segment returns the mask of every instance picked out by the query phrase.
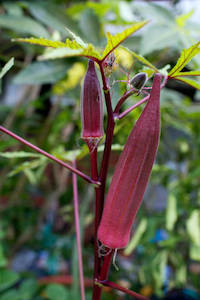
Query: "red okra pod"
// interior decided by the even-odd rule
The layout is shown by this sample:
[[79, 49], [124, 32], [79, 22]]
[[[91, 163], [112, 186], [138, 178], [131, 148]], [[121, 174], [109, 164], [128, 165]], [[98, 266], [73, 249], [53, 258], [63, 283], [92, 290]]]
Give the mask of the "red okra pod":
[[101, 91], [99, 81], [96, 73], [94, 61], [89, 60], [88, 68], [85, 76], [82, 90], [81, 99], [81, 111], [82, 127], [82, 131], [81, 135], [84, 140], [88, 145], [91, 152], [98, 144], [100, 140], [104, 135], [103, 124], [103, 103]]
[[123, 150], [117, 163], [111, 183], [109, 188], [104, 207], [102, 217], [98, 231], [98, 239], [106, 246], [113, 249], [124, 248], [129, 241], [131, 228], [135, 217], [143, 198], [151, 172], [155, 158], [158, 146], [160, 134], [160, 96], [161, 74], [155, 74], [151, 92], [149, 100], [143, 111], [130, 134]]

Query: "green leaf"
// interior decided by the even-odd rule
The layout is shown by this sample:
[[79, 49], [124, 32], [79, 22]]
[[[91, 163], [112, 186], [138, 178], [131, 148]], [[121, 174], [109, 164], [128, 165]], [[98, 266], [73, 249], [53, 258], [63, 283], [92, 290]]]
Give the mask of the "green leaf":
[[12, 30], [15, 32], [25, 33], [28, 34], [36, 36], [41, 36], [47, 38], [49, 37], [49, 34], [47, 30], [40, 24], [31, 18], [29, 17], [22, 16], [6, 15], [1, 15], [0, 18], [0, 27], [7, 28]]
[[34, 17], [42, 23], [55, 30], [59, 32], [66, 37], [67, 33], [65, 29], [66, 26], [72, 28], [74, 27], [74, 23], [70, 16], [66, 16], [65, 10], [59, 5], [53, 4], [52, 1], [38, 1], [40, 2], [34, 1], [26, 1], [28, 2], [24, 2], [27, 8]]
[[199, 84], [195, 81], [191, 79], [179, 77], [175, 77], [175, 79], [183, 82], [190, 85], [191, 86], [199, 90], [200, 90], [200, 84]]
[[196, 209], [192, 211], [192, 213], [188, 220], [187, 221], [186, 225], [187, 231], [192, 241], [195, 245], [199, 247], [200, 243], [200, 210]]
[[0, 75], [0, 79], [9, 71], [14, 64], [14, 58], [11, 58], [4, 66], [1, 70]]
[[69, 48], [57, 48], [59, 49], [54, 49], [45, 53], [45, 54], [39, 56], [38, 59], [39, 61], [53, 59], [61, 58], [65, 57], [80, 56], [83, 51], [82, 50], [82, 49], [73, 50]]
[[177, 76], [178, 73], [190, 62], [193, 57], [200, 53], [200, 42], [198, 42], [187, 49], [183, 49], [181, 53], [180, 57], [177, 62], [175, 66], [173, 68], [168, 74], [170, 78]]
[[8, 152], [0, 153], [0, 156], [3, 157], [12, 159], [15, 158], [20, 158], [35, 157], [39, 158], [44, 157], [40, 154], [28, 152], [19, 151], [17, 152]]
[[175, 77], [179, 76], [177, 77], [186, 76], [200, 76], [200, 70], [198, 70], [194, 71], [182, 72], [175, 74], [177, 75], [173, 77]]
[[138, 60], [143, 64], [154, 70], [155, 72], [159, 72], [159, 70], [145, 58], [141, 55], [138, 54], [133, 51], [132, 51], [127, 48], [123, 46], [119, 46], [126, 51], [131, 54]]
[[95, 45], [99, 45], [101, 41], [101, 25], [99, 20], [93, 10], [88, 8], [83, 11], [79, 18], [79, 26], [81, 29], [83, 35], [87, 42], [89, 42]]
[[2, 245], [0, 243], [0, 268], [5, 267], [7, 263], [7, 261], [4, 255], [4, 253]]
[[51, 300], [58, 300], [59, 297], [59, 300], [64, 300], [68, 299], [68, 294], [66, 288], [61, 285], [57, 284], [50, 284], [50, 286], [49, 284], [45, 290], [46, 297]]
[[2, 295], [1, 296], [1, 300], [12, 300], [10, 299], [15, 300], [21, 300], [19, 295], [16, 290], [17, 289], [13, 289], [9, 290]]
[[16, 272], [8, 270], [3, 270], [5, 269], [1, 270], [0, 275], [0, 291], [4, 291], [3, 290], [8, 288], [14, 284], [19, 280], [19, 274], [16, 273]]
[[81, 45], [80, 45], [74, 40], [72, 41], [68, 39], [64, 42], [57, 41], [53, 41], [42, 38], [36, 39], [38, 38], [19, 38], [17, 39], [13, 39], [13, 41], [22, 42], [39, 45], [48, 47], [59, 48], [63, 48], [63, 50], [59, 50], [50, 54], [45, 54], [39, 57], [41, 61], [41, 59], [46, 59], [58, 57], [61, 58], [61, 57], [74, 56], [83, 56], [88, 57], [99, 60], [101, 58], [100, 53], [96, 50], [92, 44], [86, 44], [85, 42], [86, 47], [85, 48]]
[[175, 195], [173, 193], [169, 193], [167, 201], [166, 219], [166, 228], [170, 231], [172, 231], [176, 222], [177, 218], [177, 201]]
[[54, 83], [63, 78], [65, 75], [68, 69], [68, 64], [64, 61], [50, 61], [46, 62], [35, 62], [31, 64], [30, 64], [17, 74], [14, 79], [14, 83], [17, 84], [29, 84], [34, 85], [39, 84], [50, 83]]
[[[45, 38], [36, 38], [32, 37], [30, 38], [20, 38], [12, 39], [12, 41], [17, 42], [22, 42], [38, 45], [48, 47], [58, 48], [67, 47], [66, 44], [66, 43], [59, 41], [55, 41], [49, 40]], [[76, 45], [71, 45], [74, 46]], [[76, 44], [77, 46], [77, 43]]]
[[200, 249], [199, 245], [195, 245], [194, 244], [190, 245], [190, 252], [189, 250], [190, 259], [198, 261], [200, 261]]
[[19, 290], [18, 291], [19, 296], [20, 300], [23, 300], [32, 299], [35, 293], [36, 293], [37, 287], [37, 281], [33, 279], [28, 279], [24, 280], [20, 286]]
[[81, 38], [71, 31], [69, 28], [65, 27], [67, 31], [78, 44], [84, 48], [85, 48], [89, 45], [88, 44], [84, 42]]
[[[31, 161], [26, 161], [22, 163], [13, 169], [8, 175], [10, 177], [11, 177], [23, 171], [23, 172], [27, 172], [25, 171], [41, 167], [42, 165], [46, 164], [47, 158], [45, 157], [41, 157], [40, 159], [36, 159]], [[32, 183], [32, 177], [30, 177], [29, 176], [31, 176], [30, 173], [26, 173], [28, 176], [28, 177]]]
[[123, 31], [114, 35], [112, 35], [108, 32], [106, 36], [107, 36], [107, 44], [105, 49], [101, 58], [101, 60], [103, 60], [116, 48], [124, 41], [130, 36], [138, 30], [148, 23], [148, 21], [144, 21], [142, 22], [138, 22], [131, 26], [132, 27], [127, 28]]
[[0, 92], [1, 94], [2, 86], [2, 80], [1, 80], [3, 76], [7, 73], [14, 64], [14, 58], [11, 58], [4, 66], [1, 70], [0, 75]]
[[143, 219], [142, 219], [137, 228], [126, 249], [124, 250], [124, 254], [126, 255], [130, 255], [136, 247], [138, 244], [147, 227], [147, 219], [145, 218]]
[[178, 26], [182, 28], [183, 27], [184, 27], [186, 23], [194, 13], [194, 9], [189, 12], [185, 14], [180, 15], [176, 18], [176, 22]]
[[172, 47], [176, 47], [177, 41], [177, 29], [172, 26], [167, 26], [166, 24], [162, 25], [154, 24], [150, 26], [149, 26], [142, 36], [141, 39], [139, 51], [142, 55], [146, 55], [153, 52], [154, 51], [158, 51], [162, 49]]

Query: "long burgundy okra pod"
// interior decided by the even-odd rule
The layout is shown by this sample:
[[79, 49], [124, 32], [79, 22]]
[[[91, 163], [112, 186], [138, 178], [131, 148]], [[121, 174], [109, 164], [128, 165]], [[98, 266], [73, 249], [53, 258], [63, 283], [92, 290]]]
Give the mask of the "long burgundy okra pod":
[[143, 198], [151, 172], [155, 158], [158, 146], [160, 134], [160, 96], [161, 74], [155, 74], [151, 92], [149, 100], [143, 111], [130, 134], [116, 166], [109, 190], [106, 199], [102, 217], [98, 231], [98, 239], [106, 246], [113, 249], [125, 247], [129, 241], [132, 224]]
[[104, 134], [103, 125], [103, 103], [101, 91], [99, 81], [96, 73], [94, 61], [89, 60], [88, 67], [84, 80], [81, 97], [81, 111], [82, 127], [82, 131], [81, 135], [84, 140], [88, 145], [90, 151], [93, 151]]

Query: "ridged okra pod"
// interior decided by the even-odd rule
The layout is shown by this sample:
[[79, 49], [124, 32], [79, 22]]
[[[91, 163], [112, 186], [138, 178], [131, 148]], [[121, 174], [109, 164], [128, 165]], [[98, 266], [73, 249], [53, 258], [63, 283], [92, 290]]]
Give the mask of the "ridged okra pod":
[[113, 249], [124, 248], [129, 241], [131, 228], [135, 217], [143, 198], [151, 172], [155, 158], [158, 146], [160, 134], [160, 104], [161, 74], [155, 74], [155, 75], [149, 100], [130, 134], [123, 150], [117, 163], [111, 183], [109, 188], [104, 207], [102, 217], [98, 231], [98, 239], [106, 246]]
[[104, 134], [103, 125], [103, 103], [101, 91], [99, 82], [95, 68], [95, 63], [91, 60], [89, 60], [88, 67], [84, 80], [81, 96], [81, 111], [82, 131], [81, 136], [88, 145], [90, 151], [93, 151], [100, 141]]

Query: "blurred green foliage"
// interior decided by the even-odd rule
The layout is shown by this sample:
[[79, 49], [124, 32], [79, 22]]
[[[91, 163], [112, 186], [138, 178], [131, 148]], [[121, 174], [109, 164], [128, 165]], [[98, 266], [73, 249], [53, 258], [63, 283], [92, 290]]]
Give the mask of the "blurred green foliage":
[[[98, 47], [105, 47], [105, 31], [117, 32], [124, 26], [137, 21], [152, 20], [148, 25], [124, 43], [129, 49], [145, 57], [159, 69], [170, 64], [173, 68], [183, 48], [187, 48], [198, 41], [200, 24], [194, 21], [192, 10], [182, 15], [178, 14], [179, 6], [170, 4], [165, 6], [141, 1], [108, 1], [104, 0], [97, 2], [61, 1], [0, 1], [0, 62], [2, 68], [11, 57], [15, 57], [15, 64], [3, 79], [1, 99], [0, 120], [1, 124], [23, 137], [60, 158], [70, 162], [75, 152], [78, 159], [78, 167], [89, 174], [89, 159], [87, 149], [80, 139], [80, 88], [88, 60], [79, 58], [65, 58], [46, 61], [37, 61], [37, 57], [48, 53], [48, 49], [32, 45], [12, 43], [11, 38], [31, 36], [49, 38], [53, 40], [63, 41], [69, 35], [66, 26], [86, 41], [93, 43]], [[162, 129], [161, 140], [149, 187], [133, 229], [134, 235], [127, 249], [117, 255], [118, 273], [112, 268], [110, 276], [113, 280], [124, 280], [132, 289], [150, 296], [151, 292], [161, 296], [165, 288], [190, 286], [199, 291], [200, 259], [200, 105], [200, 93], [193, 88], [171, 79], [162, 93], [161, 99], [162, 117]], [[1, 134], [0, 139], [0, 270], [0, 296], [1, 300], [16, 299], [79, 299], [79, 290], [72, 201], [71, 177], [68, 171], [62, 169], [39, 155], [30, 153], [25, 147]], [[85, 277], [91, 277], [93, 270], [92, 230], [94, 199], [92, 189], [79, 179], [80, 207]], [[142, 109], [138, 108], [116, 124], [110, 176], [120, 150]], [[130, 77], [145, 68], [132, 54], [116, 53], [119, 66], [111, 76], [111, 81], [127, 78], [122, 71], [130, 72]], [[54, 282], [48, 285], [38, 283], [38, 277], [56, 274], [73, 275], [73, 284], [66, 287]], [[114, 85], [112, 89], [113, 108], [126, 86], [124, 83]], [[184, 70], [200, 70], [200, 56], [196, 56]], [[132, 96], [124, 105], [123, 109], [138, 101], [139, 97]], [[105, 293], [104, 299], [119, 299], [115, 293]], [[26, 259], [25, 254], [32, 253], [33, 259]], [[91, 291], [88, 287], [86, 299], [90, 299]], [[101, 146], [98, 154], [101, 158]], [[20, 260], [20, 252], [24, 260]]]

